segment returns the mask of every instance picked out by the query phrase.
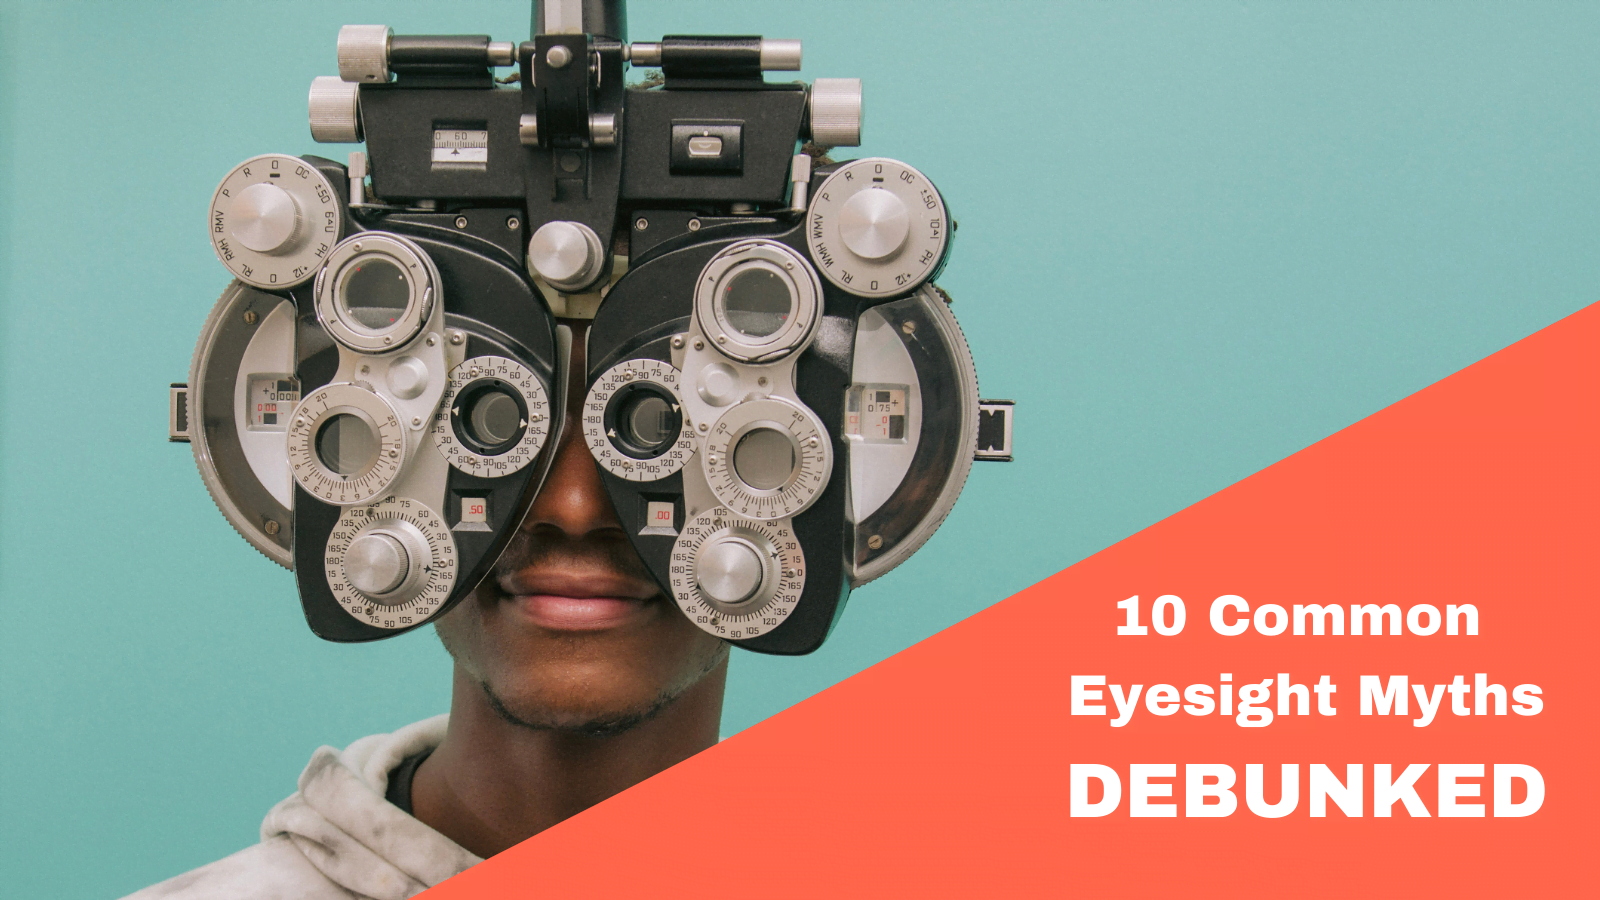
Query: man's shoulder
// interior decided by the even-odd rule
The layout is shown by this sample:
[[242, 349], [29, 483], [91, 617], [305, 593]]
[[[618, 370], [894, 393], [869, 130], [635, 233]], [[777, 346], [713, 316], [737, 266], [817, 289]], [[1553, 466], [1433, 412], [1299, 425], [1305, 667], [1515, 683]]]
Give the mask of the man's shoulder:
[[354, 895], [332, 882], [310, 862], [287, 835], [279, 835], [214, 862], [129, 895], [125, 900], [278, 900], [350, 900]]

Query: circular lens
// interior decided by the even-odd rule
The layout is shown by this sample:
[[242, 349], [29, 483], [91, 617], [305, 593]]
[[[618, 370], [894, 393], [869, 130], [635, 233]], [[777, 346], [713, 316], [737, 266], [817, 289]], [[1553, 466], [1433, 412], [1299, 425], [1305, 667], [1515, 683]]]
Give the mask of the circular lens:
[[354, 323], [374, 331], [380, 331], [388, 328], [401, 318], [410, 303], [411, 293], [410, 282], [401, 266], [382, 256], [370, 255], [357, 259], [347, 267], [337, 295], [337, 303]]
[[748, 337], [758, 338], [770, 336], [781, 329], [791, 313], [793, 300], [791, 288], [786, 278], [774, 271], [763, 267], [752, 266], [737, 272], [720, 286], [723, 314], [729, 327]]
[[509, 440], [515, 436], [520, 422], [519, 410], [514, 399], [502, 392], [496, 391], [484, 394], [474, 405], [469, 416], [469, 426], [483, 444], [498, 444]]
[[614, 446], [626, 455], [636, 459], [650, 459], [660, 455], [679, 439], [682, 426], [682, 417], [674, 398], [666, 389], [647, 382], [637, 382], [616, 391], [606, 411], [607, 427]]
[[367, 422], [355, 415], [340, 413], [329, 418], [319, 429], [316, 436], [316, 452], [323, 465], [334, 473], [347, 476], [366, 471], [377, 461], [380, 448], [378, 436]]
[[526, 416], [522, 402], [509, 387], [498, 381], [469, 385], [462, 395], [454, 411], [458, 434], [468, 446], [479, 453], [494, 455], [502, 452], [522, 437], [526, 428]]
[[672, 420], [674, 415], [667, 401], [655, 394], [645, 394], [637, 397], [622, 410], [619, 421], [627, 431], [628, 438], [635, 444], [648, 449], [656, 449], [678, 436]]
[[739, 440], [732, 453], [733, 467], [740, 479], [750, 487], [759, 490], [771, 490], [781, 487], [789, 481], [795, 467], [795, 453], [793, 443], [787, 434], [770, 428], [755, 428]]

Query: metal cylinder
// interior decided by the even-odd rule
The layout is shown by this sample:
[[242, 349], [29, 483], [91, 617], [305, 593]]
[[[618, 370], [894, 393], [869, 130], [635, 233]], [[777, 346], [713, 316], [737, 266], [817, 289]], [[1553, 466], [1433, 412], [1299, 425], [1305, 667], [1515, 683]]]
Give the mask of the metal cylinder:
[[861, 79], [853, 78], [819, 78], [814, 81], [808, 97], [811, 140], [820, 146], [837, 147], [852, 147], [860, 145], [863, 111]]
[[760, 68], [764, 71], [799, 71], [802, 66], [802, 44], [801, 40], [785, 39], [762, 39], [760, 45]]
[[363, 140], [359, 114], [359, 84], [332, 76], [322, 76], [314, 79], [309, 90], [308, 111], [311, 135], [318, 143], [357, 143]]
[[337, 40], [337, 55], [341, 80], [349, 82], [386, 82], [390, 80], [390, 72], [388, 63], [389, 45], [392, 29], [383, 25], [346, 25], [341, 28]]

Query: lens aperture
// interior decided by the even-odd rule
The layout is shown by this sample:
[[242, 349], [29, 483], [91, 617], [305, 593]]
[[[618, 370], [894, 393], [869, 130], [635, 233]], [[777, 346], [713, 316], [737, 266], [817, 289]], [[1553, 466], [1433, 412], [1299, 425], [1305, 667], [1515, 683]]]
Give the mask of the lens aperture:
[[505, 393], [495, 391], [483, 394], [473, 406], [468, 418], [469, 426], [482, 444], [491, 445], [503, 443], [515, 437], [519, 427], [520, 417], [518, 407], [514, 399]]
[[794, 302], [789, 282], [781, 274], [760, 266], [752, 266], [737, 272], [721, 286], [722, 311], [729, 327], [750, 338], [765, 338], [779, 331], [789, 317]]
[[526, 430], [526, 413], [523, 403], [510, 386], [496, 379], [470, 385], [462, 393], [453, 412], [458, 437], [475, 452], [488, 455], [500, 455], [522, 438]]
[[732, 455], [733, 468], [740, 479], [750, 487], [759, 490], [773, 490], [781, 487], [789, 481], [794, 471], [796, 460], [794, 444], [787, 434], [770, 428], [755, 428], [741, 438], [735, 446]]
[[337, 293], [337, 303], [354, 323], [374, 331], [381, 331], [388, 328], [401, 318], [410, 303], [411, 286], [403, 268], [383, 256], [369, 255], [350, 264]]
[[647, 382], [636, 382], [618, 390], [611, 400], [606, 413], [608, 435], [613, 446], [628, 456], [637, 459], [653, 459], [666, 451], [679, 439], [682, 427], [682, 415], [673, 396], [666, 388]]
[[319, 429], [316, 436], [316, 452], [323, 465], [335, 474], [349, 476], [364, 472], [376, 462], [380, 449], [379, 438], [371, 426], [359, 416], [341, 412], [329, 418]]

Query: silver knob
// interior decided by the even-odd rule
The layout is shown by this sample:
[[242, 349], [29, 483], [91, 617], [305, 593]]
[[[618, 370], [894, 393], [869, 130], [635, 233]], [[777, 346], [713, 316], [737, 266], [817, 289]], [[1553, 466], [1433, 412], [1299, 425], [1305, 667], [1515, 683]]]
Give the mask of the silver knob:
[[530, 272], [542, 278], [558, 291], [571, 292], [587, 287], [599, 277], [605, 265], [600, 242], [594, 231], [585, 224], [567, 221], [552, 221], [541, 226], [530, 239], [528, 251], [528, 265]]
[[382, 25], [346, 25], [341, 28], [337, 40], [337, 54], [340, 76], [344, 81], [356, 83], [365, 82], [386, 82], [391, 79], [388, 66], [389, 44], [393, 29]]
[[271, 183], [257, 183], [242, 189], [234, 200], [231, 218], [231, 233], [235, 240], [248, 249], [259, 253], [274, 254], [290, 248], [295, 242], [301, 219], [297, 204], [288, 192]]
[[813, 83], [808, 100], [810, 116], [811, 140], [818, 145], [830, 147], [859, 147], [863, 117], [861, 79], [817, 78]]
[[696, 561], [696, 580], [703, 595], [716, 602], [730, 605], [742, 603], [751, 598], [761, 586], [765, 572], [762, 558], [757, 548], [747, 541], [734, 536], [724, 536], [714, 539], [701, 550]]
[[759, 48], [759, 66], [762, 71], [799, 71], [802, 67], [802, 42], [794, 39], [762, 39]]
[[363, 140], [359, 115], [359, 85], [333, 76], [321, 76], [313, 79], [308, 98], [308, 110], [311, 134], [315, 141], [325, 143], [357, 143]]
[[904, 203], [890, 190], [870, 188], [854, 194], [842, 207], [839, 214], [840, 235], [847, 248], [857, 256], [874, 261], [889, 258], [900, 251], [909, 233], [909, 215]]
[[369, 533], [355, 538], [346, 552], [344, 567], [349, 583], [364, 594], [376, 596], [388, 593], [399, 587], [409, 573], [410, 561], [403, 544], [393, 536], [382, 533]]

